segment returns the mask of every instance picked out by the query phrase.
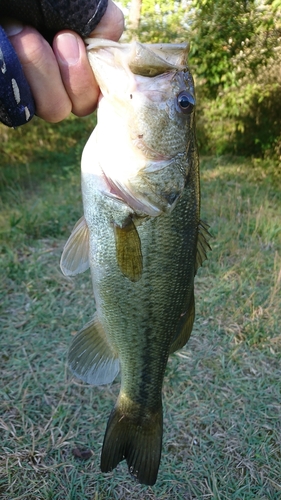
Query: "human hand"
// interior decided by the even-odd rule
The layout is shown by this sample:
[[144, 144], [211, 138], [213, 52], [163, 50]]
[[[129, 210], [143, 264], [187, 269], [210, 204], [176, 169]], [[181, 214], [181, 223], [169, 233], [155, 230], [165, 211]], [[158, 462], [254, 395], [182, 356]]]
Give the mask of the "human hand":
[[[24, 26], [19, 23], [9, 21], [4, 27], [22, 65], [24, 73], [29, 84], [35, 101], [37, 115], [47, 121], [55, 123], [64, 119], [72, 112], [78, 116], [85, 116], [93, 112], [96, 107], [100, 91], [95, 79], [87, 57], [85, 45], [81, 37], [76, 32], [65, 30], [57, 33], [53, 41], [53, 49], [38, 31], [31, 27]], [[108, 7], [100, 22], [88, 37], [105, 38], [117, 41], [123, 32], [124, 24], [123, 15], [119, 8], [110, 0], [108, 0]]]

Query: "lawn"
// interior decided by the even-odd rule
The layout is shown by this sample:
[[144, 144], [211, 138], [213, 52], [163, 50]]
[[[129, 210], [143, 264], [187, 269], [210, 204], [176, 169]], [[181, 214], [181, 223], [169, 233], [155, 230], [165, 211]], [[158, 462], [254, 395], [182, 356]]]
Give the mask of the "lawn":
[[184, 349], [169, 358], [163, 390], [164, 412], [164, 436], [162, 458], [157, 482], [154, 487], [141, 486], [131, 479], [124, 462], [111, 473], [102, 475], [99, 468], [100, 453], [107, 419], [119, 390], [119, 379], [110, 386], [91, 387], [73, 378], [66, 366], [67, 351], [72, 337], [93, 315], [94, 305], [89, 272], [74, 279], [65, 278], [60, 272], [59, 261], [62, 249], [73, 225], [82, 214], [79, 163], [82, 148], [93, 126], [93, 119], [71, 119], [52, 127], [39, 120], [15, 131], [1, 128], [0, 213], [0, 311], [0, 369], [0, 500], [50, 500], [155, 499], [276, 500], [281, 497], [281, 292], [281, 172], [271, 161], [229, 157], [203, 158], [201, 162], [202, 218], [211, 225], [212, 251], [196, 279], [196, 321], [191, 339]]

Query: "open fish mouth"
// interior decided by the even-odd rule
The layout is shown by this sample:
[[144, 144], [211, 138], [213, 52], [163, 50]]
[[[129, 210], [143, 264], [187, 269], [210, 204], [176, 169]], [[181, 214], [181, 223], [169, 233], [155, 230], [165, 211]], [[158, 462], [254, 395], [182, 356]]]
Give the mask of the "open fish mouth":
[[189, 43], [170, 44], [166, 43], [153, 44], [141, 43], [136, 41], [129, 44], [122, 44], [108, 40], [88, 38], [84, 41], [88, 44], [87, 49], [89, 52], [99, 50], [101, 54], [102, 59], [111, 52], [111, 60], [115, 62], [125, 63], [132, 73], [149, 77], [158, 75], [173, 69], [184, 70], [186, 67], [186, 61], [189, 50]]
[[[174, 71], [185, 71], [186, 65], [186, 61], [189, 50], [189, 43], [175, 44], [143, 44], [139, 42], [135, 42], [128, 44], [122, 44], [108, 40], [100, 39], [86, 39], [89, 60], [94, 72], [97, 81], [105, 96], [113, 87], [117, 90], [116, 94], [126, 92], [130, 93], [135, 87], [135, 82], [134, 75], [146, 77], [153, 77]], [[118, 71], [122, 68], [122, 72]]]

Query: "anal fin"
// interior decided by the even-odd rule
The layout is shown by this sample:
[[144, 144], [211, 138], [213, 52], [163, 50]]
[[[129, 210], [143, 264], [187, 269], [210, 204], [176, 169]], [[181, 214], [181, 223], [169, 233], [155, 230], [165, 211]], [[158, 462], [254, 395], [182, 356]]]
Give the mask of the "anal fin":
[[115, 378], [119, 371], [119, 363], [118, 356], [109, 344], [102, 326], [99, 321], [95, 313], [93, 320], [85, 325], [85, 327], [79, 332], [75, 336], [70, 347], [68, 357], [69, 366], [74, 375], [86, 382], [93, 385], [101, 385], [111, 383]]

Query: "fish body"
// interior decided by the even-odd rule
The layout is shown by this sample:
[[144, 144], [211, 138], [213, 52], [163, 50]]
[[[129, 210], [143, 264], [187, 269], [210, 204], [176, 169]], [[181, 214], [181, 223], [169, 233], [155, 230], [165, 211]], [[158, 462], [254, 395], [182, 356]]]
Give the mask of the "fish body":
[[162, 384], [169, 354], [184, 346], [190, 336], [194, 319], [194, 278], [197, 268], [205, 258], [208, 235], [206, 227], [200, 220], [200, 202], [199, 169], [195, 133], [195, 101], [193, 80], [186, 66], [187, 45], [123, 45], [98, 39], [89, 49], [89, 58], [102, 93], [98, 111], [98, 124], [84, 149], [82, 160], [82, 185], [84, 216], [76, 225], [63, 252], [61, 266], [66, 276], [82, 272], [90, 265], [96, 308], [94, 319], [83, 328], [74, 339], [69, 351], [69, 363], [73, 373], [88, 383], [99, 385], [112, 382], [120, 370], [122, 375], [120, 393], [107, 425], [101, 457], [101, 469], [105, 472], [112, 470], [122, 460], [126, 458], [130, 472], [141, 483], [152, 485], [156, 480], [160, 461], [162, 444]]

